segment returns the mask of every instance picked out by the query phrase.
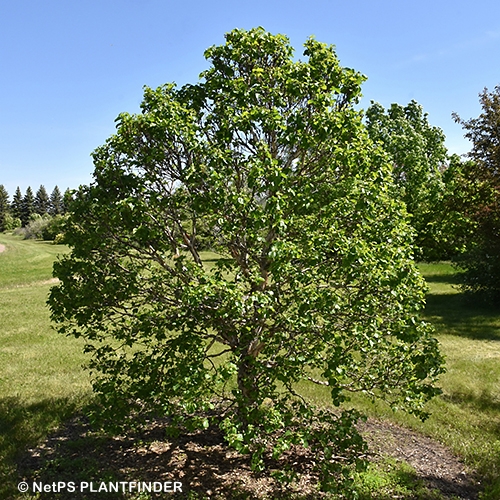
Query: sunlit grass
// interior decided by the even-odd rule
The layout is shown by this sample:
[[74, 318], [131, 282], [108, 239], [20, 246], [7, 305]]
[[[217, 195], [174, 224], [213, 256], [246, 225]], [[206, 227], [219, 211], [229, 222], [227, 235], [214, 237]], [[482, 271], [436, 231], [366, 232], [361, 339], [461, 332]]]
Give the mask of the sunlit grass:
[[373, 404], [361, 396], [353, 398], [353, 404], [373, 416], [390, 419], [434, 438], [447, 445], [486, 480], [487, 488], [484, 498], [494, 500], [500, 499], [500, 312], [467, 300], [455, 286], [454, 270], [450, 264], [422, 264], [420, 268], [429, 285], [429, 290], [424, 318], [433, 324], [442, 350], [446, 357], [447, 372], [439, 379], [443, 394], [430, 402], [427, 409], [432, 415], [424, 422], [403, 413], [395, 413], [381, 403]]
[[35, 444], [81, 407], [91, 394], [88, 374], [81, 368], [85, 358], [82, 351], [82, 341], [58, 336], [51, 327], [46, 302], [50, 286], [52, 264], [57, 254], [68, 250], [64, 247], [39, 242], [27, 241], [8, 235], [0, 235], [0, 243], [6, 245], [6, 250], [0, 254], [0, 498], [13, 498], [17, 481], [15, 470], [15, 461], [26, 448]]

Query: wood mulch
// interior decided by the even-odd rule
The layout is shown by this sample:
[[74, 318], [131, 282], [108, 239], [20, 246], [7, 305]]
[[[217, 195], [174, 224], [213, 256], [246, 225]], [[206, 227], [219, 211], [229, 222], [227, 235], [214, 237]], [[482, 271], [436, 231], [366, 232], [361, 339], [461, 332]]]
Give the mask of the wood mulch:
[[[84, 418], [76, 417], [38, 447], [31, 449], [19, 464], [20, 477], [29, 482], [37, 480], [46, 483], [54, 481], [94, 481], [97, 485], [102, 481], [137, 481], [152, 482], [181, 481], [183, 494], [167, 494], [168, 498], [185, 498], [189, 491], [197, 499], [280, 499], [284, 498], [319, 499], [326, 497], [316, 490], [316, 478], [312, 469], [315, 458], [297, 449], [288, 458], [300, 474], [300, 480], [292, 487], [283, 488], [271, 476], [252, 472], [248, 458], [227, 447], [218, 429], [210, 429], [172, 439], [165, 439], [164, 423], [155, 421], [140, 435], [110, 438], [92, 432]], [[369, 420], [359, 427], [369, 445], [371, 460], [378, 460], [387, 456], [406, 462], [414, 468], [417, 478], [423, 480], [430, 492], [441, 492], [442, 498], [472, 500], [478, 499], [479, 484], [470, 470], [445, 447], [429, 438], [390, 423]], [[40, 498], [78, 499], [99, 497], [104, 494], [81, 494], [41, 494]], [[105, 494], [105, 498], [123, 498]]]

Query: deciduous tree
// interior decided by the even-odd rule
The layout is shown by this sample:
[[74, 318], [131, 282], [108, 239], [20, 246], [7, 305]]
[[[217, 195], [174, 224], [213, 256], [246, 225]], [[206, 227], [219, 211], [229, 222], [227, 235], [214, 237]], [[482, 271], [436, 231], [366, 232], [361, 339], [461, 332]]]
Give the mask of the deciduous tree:
[[468, 201], [464, 214], [474, 229], [471, 233], [464, 251], [455, 260], [462, 269], [463, 289], [483, 296], [498, 304], [500, 299], [500, 85], [490, 92], [486, 88], [479, 95], [482, 112], [476, 119], [464, 120], [454, 113], [455, 120], [462, 125], [466, 132], [464, 136], [472, 142], [472, 149], [468, 155], [470, 159], [466, 178], [461, 191], [457, 191], [457, 197], [468, 191]]
[[[333, 489], [364, 448], [354, 426], [358, 413], [342, 407], [351, 392], [361, 391], [424, 417], [424, 403], [438, 391], [433, 385], [443, 363], [431, 329], [416, 317], [424, 302], [424, 284], [412, 259], [411, 234], [403, 206], [396, 195], [387, 158], [370, 140], [356, 108], [363, 76], [340, 65], [333, 48], [309, 38], [305, 45], [305, 61], [295, 61], [287, 37], [255, 29], [228, 33], [225, 44], [205, 51], [210, 64], [198, 84], [145, 89], [141, 115], [120, 114], [116, 134], [94, 152], [94, 182], [76, 193], [66, 234], [72, 253], [55, 264], [55, 275], [62, 281], [50, 291], [51, 315], [61, 333], [85, 337], [102, 414], [117, 424], [128, 416], [167, 415], [172, 427], [219, 425], [231, 445], [252, 455], [255, 470], [264, 467], [263, 457], [268, 453], [277, 458], [294, 444], [316, 451], [324, 489]], [[327, 385], [335, 411], [317, 407], [300, 393], [305, 384]], [[199, 220], [212, 229], [215, 258], [206, 259], [196, 246]]]
[[381, 143], [390, 156], [393, 163], [393, 174], [400, 198], [404, 201], [411, 216], [411, 223], [416, 231], [415, 243], [418, 257], [428, 260], [435, 260], [446, 256], [446, 248], [440, 245], [442, 228], [437, 222], [436, 214], [441, 210], [440, 204], [442, 200], [444, 186], [441, 172], [447, 158], [447, 151], [444, 144], [445, 138], [443, 131], [439, 128], [429, 124], [427, 115], [416, 101], [412, 101], [407, 105], [392, 104], [386, 111], [379, 103], [372, 103], [366, 113], [368, 130], [371, 138]]

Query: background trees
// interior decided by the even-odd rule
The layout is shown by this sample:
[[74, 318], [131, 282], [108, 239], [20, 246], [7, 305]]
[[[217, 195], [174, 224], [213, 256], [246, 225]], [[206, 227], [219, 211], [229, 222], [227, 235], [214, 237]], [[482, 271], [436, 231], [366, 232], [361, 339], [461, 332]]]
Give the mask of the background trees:
[[50, 204], [49, 213], [54, 216], [61, 215], [64, 211], [63, 198], [59, 189], [57, 185], [56, 185], [53, 190], [50, 197]]
[[[120, 114], [117, 133], [94, 152], [94, 184], [80, 189], [73, 202], [66, 239], [73, 251], [54, 266], [60, 284], [52, 289], [50, 299], [51, 315], [61, 333], [84, 337], [92, 357], [95, 390], [102, 402], [101, 413], [117, 424], [131, 416], [168, 415], [173, 428], [220, 426], [229, 442], [239, 450], [252, 453], [254, 469], [262, 468], [266, 452], [277, 458], [293, 443], [311, 448], [322, 457], [318, 461], [324, 488], [335, 488], [349, 463], [356, 463], [364, 446], [354, 427], [358, 414], [341, 408], [351, 391], [362, 391], [423, 416], [423, 403], [437, 392], [433, 385], [443, 362], [428, 326], [418, 321], [417, 314], [423, 303], [424, 286], [412, 260], [411, 235], [404, 208], [397, 196], [386, 156], [370, 141], [360, 115], [355, 109], [363, 76], [340, 65], [333, 48], [311, 39], [305, 43], [306, 61], [294, 61], [287, 38], [259, 29], [227, 33], [225, 45], [208, 49], [205, 54], [210, 63], [199, 84], [176, 88], [174, 84], [146, 90], [139, 115]], [[328, 385], [337, 413], [318, 408], [301, 396], [298, 386], [309, 383]], [[206, 260], [196, 244], [200, 222], [212, 231], [216, 258]]]
[[440, 244], [443, 238], [441, 226], [438, 222], [444, 188], [442, 174], [447, 158], [447, 151], [444, 144], [445, 138], [442, 129], [430, 125], [422, 107], [414, 100], [407, 105], [392, 104], [386, 111], [379, 103], [373, 103], [366, 112], [367, 127], [371, 138], [380, 143], [389, 154], [393, 163], [393, 175], [400, 199], [405, 202], [407, 209], [411, 216], [411, 223], [416, 231], [415, 241], [417, 258], [427, 260], [438, 260], [444, 257], [448, 257], [447, 248]]
[[22, 200], [21, 207], [21, 214], [20, 218], [23, 227], [27, 225], [29, 221], [31, 216], [35, 213], [35, 200], [33, 192], [29, 185]]
[[0, 231], [4, 231], [6, 228], [6, 219], [9, 214], [9, 198], [8, 193], [4, 186], [0, 184]]
[[479, 95], [482, 111], [479, 117], [464, 121], [455, 113], [455, 120], [462, 125], [466, 132], [465, 136], [472, 141], [472, 149], [468, 156], [471, 160], [467, 165], [467, 174], [454, 198], [463, 197], [465, 192], [469, 196], [468, 209], [465, 215], [471, 227], [471, 237], [463, 252], [455, 260], [463, 270], [462, 276], [464, 289], [477, 293], [498, 304], [500, 296], [500, 85], [490, 92], [486, 88]]
[[49, 196], [44, 186], [42, 184], [36, 192], [35, 201], [35, 212], [42, 216], [48, 214], [50, 209], [50, 201]]
[[16, 218], [21, 219], [22, 211], [22, 207], [23, 197], [20, 189], [19, 186], [16, 189], [11, 206], [12, 217]]
[[12, 230], [26, 238], [35, 238], [61, 241], [64, 228], [66, 205], [70, 205], [72, 196], [70, 190], [66, 190], [64, 198], [56, 185], [50, 197], [42, 184], [34, 197], [32, 188], [28, 187], [24, 196], [18, 186], [13, 197], [12, 203], [9, 203], [9, 196], [3, 185], [0, 185], [0, 231]]

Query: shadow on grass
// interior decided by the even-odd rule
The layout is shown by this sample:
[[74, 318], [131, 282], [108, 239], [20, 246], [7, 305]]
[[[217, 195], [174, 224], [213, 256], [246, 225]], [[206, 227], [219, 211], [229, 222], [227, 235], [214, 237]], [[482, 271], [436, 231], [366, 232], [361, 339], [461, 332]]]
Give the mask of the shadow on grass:
[[6, 397], [0, 399], [0, 498], [15, 498], [18, 493], [17, 486], [20, 479], [18, 475], [17, 464], [24, 450], [35, 445], [46, 436], [49, 431], [55, 428], [75, 411], [77, 406], [75, 402], [67, 399], [47, 399], [34, 404], [25, 404], [17, 397]]
[[414, 472], [402, 467], [393, 471], [390, 475], [391, 480], [386, 488], [380, 487], [371, 490], [371, 491], [360, 494], [359, 500], [382, 500], [410, 498], [421, 500], [446, 500], [452, 498], [474, 500], [478, 498], [478, 489], [472, 485], [446, 479], [437, 476], [420, 476]]
[[[492, 413], [497, 415], [500, 414], [500, 400], [498, 394], [493, 394], [489, 391], [484, 390], [478, 395], [470, 392], [458, 391], [449, 391], [445, 394], [441, 395], [441, 398], [451, 403], [462, 405], [466, 405], [478, 411]], [[497, 435], [498, 439], [500, 439], [500, 424], [497, 424], [493, 430]]]
[[500, 312], [496, 309], [474, 301], [468, 297], [462, 294], [428, 294], [426, 299], [425, 318], [435, 324], [442, 326], [441, 332], [477, 340], [487, 340], [500, 341]]
[[431, 283], [440, 283], [452, 285], [458, 285], [460, 282], [458, 276], [455, 274], [425, 274], [425, 281]]

